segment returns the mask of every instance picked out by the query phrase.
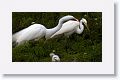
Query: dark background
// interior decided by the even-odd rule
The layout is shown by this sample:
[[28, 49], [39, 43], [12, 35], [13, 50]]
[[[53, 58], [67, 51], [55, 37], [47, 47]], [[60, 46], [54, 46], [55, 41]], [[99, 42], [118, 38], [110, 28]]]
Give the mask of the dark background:
[[53, 51], [51, 50], [55, 50], [57, 55], [59, 55], [61, 59], [61, 62], [71, 62], [75, 61], [76, 62], [101, 62], [102, 60], [102, 13], [100, 12], [13, 12], [12, 15], [12, 32], [13, 34], [31, 25], [31, 22], [39, 23], [47, 27], [48, 28], [52, 28], [56, 26], [57, 25], [60, 18], [66, 15], [71, 15], [77, 18], [77, 19], [86, 18], [88, 22], [88, 25], [90, 29], [90, 33], [85, 27], [85, 29], [82, 34], [74, 34], [69, 37], [71, 38], [65, 38], [64, 36], [59, 38], [50, 40], [48, 41], [44, 44], [44, 40], [46, 39], [41, 39], [38, 41], [29, 41], [26, 43], [22, 45], [12, 48], [12, 58], [13, 62], [47, 62], [51, 61], [51, 57], [50, 59], [49, 54]]

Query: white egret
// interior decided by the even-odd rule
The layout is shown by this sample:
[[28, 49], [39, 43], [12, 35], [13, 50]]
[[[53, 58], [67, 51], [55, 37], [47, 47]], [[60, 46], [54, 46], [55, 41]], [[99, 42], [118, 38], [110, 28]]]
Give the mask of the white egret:
[[14, 34], [13, 34], [12, 38], [12, 42], [14, 42], [18, 44], [19, 45], [27, 41], [32, 40], [37, 38], [41, 39], [39, 38], [46, 37], [44, 38], [48, 39], [56, 32], [62, 27], [62, 25], [65, 21], [72, 20], [76, 20], [76, 18], [72, 17], [74, 16], [68, 15], [63, 17], [62, 17], [59, 21], [57, 26], [53, 28], [49, 29], [48, 29], [44, 26], [40, 24], [34, 24], [18, 32]]
[[74, 33], [81, 34], [82, 33], [84, 29], [84, 24], [86, 26], [89, 31], [89, 29], [87, 25], [87, 20], [84, 18], [82, 18], [79, 23], [79, 21], [68, 20], [70, 21], [65, 22], [61, 28], [61, 29], [51, 36], [51, 38], [58, 36], [62, 34], [63, 34], [68, 37], [72, 34]]
[[60, 62], [60, 60], [59, 56], [54, 54], [55, 53], [50, 53], [50, 57], [52, 58], [52, 62]]
[[46, 29], [46, 33], [45, 37], [46, 39], [50, 39], [51, 36], [59, 30], [60, 30], [60, 29], [64, 23], [65, 22], [71, 20], [72, 20], [76, 21], [77, 19], [70, 15], [66, 16], [60, 19], [58, 25], [55, 27], [50, 29]]

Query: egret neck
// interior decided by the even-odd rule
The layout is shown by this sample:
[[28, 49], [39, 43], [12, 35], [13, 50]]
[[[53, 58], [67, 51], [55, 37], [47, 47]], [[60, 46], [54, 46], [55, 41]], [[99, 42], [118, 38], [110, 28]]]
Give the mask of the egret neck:
[[62, 26], [63, 22], [59, 21], [58, 25], [55, 27], [50, 29], [46, 29], [46, 34], [45, 38], [48, 39], [56, 32], [59, 30], [60, 30], [60, 29]]
[[84, 25], [81, 23], [83, 23], [81, 19], [80, 21], [80, 24], [77, 30], [76, 31], [77, 34], [81, 34], [82, 33], [84, 29]]

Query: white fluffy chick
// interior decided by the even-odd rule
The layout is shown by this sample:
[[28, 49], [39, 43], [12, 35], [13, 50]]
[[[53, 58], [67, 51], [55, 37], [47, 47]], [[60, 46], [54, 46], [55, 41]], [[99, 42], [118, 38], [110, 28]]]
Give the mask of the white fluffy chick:
[[50, 57], [52, 58], [52, 62], [60, 62], [60, 60], [59, 56], [54, 54], [55, 53], [50, 53]]

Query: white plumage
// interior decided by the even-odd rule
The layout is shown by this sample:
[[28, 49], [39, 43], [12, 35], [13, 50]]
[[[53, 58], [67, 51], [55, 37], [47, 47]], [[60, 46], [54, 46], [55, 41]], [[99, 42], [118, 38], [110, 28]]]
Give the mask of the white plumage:
[[[60, 30], [58, 30], [57, 32], [51, 36], [52, 39], [53, 37], [59, 36], [59, 35], [64, 34], [65, 36], [69, 37], [70, 35], [74, 33], [81, 34], [83, 31], [84, 30], [84, 25], [87, 27], [88, 30], [90, 29], [87, 27], [87, 20], [83, 18], [80, 21], [80, 22], [79, 21], [72, 21], [72, 20], [70, 20], [63, 24], [63, 25]], [[83, 24], [84, 24], [84, 25]]]
[[37, 38], [41, 38], [45, 36], [46, 30], [46, 29], [43, 25], [39, 24], [34, 24], [16, 33], [12, 36], [12, 42], [16, 42], [18, 45], [24, 43], [26, 41], [32, 40]]
[[18, 45], [24, 43], [26, 41], [32, 40], [38, 38], [39, 39], [43, 37], [46, 37], [44, 38], [48, 39], [56, 32], [61, 28], [63, 23], [64, 23], [64, 21], [72, 20], [72, 19], [76, 20], [73, 16], [69, 15], [62, 17], [59, 21], [58, 25], [55, 27], [51, 29], [48, 29], [44, 26], [40, 24], [34, 24], [18, 32], [14, 34], [13, 34], [12, 38], [12, 42], [14, 42], [18, 44]]
[[52, 62], [60, 62], [60, 60], [59, 56], [54, 54], [55, 53], [50, 53], [50, 57], [52, 58]]

